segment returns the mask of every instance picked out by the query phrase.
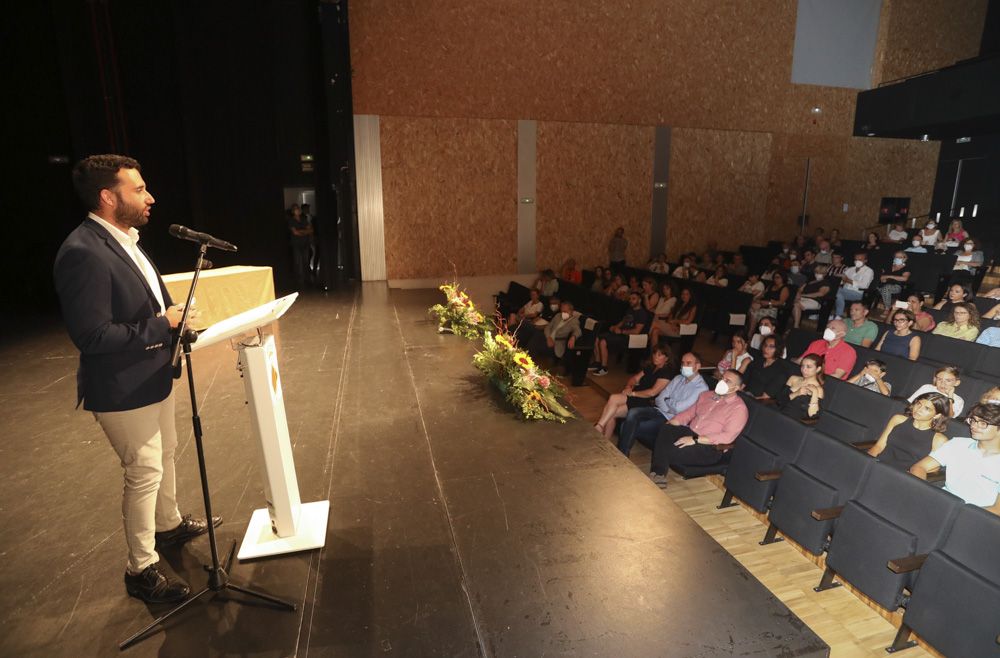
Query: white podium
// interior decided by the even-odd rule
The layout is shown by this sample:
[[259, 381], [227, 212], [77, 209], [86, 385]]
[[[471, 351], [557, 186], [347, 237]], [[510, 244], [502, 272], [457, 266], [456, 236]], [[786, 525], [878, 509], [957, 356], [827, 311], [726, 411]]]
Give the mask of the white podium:
[[265, 507], [254, 511], [238, 554], [240, 560], [313, 549], [324, 547], [329, 508], [329, 500], [301, 503], [282, 393], [274, 336], [263, 331], [281, 317], [294, 302], [298, 295], [294, 293], [218, 322], [199, 334], [198, 338], [191, 346], [193, 352], [228, 339], [239, 353], [239, 367], [243, 376], [253, 429], [258, 439], [265, 473]]

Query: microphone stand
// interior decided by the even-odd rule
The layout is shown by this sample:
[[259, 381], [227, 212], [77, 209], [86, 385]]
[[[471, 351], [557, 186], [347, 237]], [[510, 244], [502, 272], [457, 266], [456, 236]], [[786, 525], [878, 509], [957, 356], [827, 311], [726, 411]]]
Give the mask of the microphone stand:
[[180, 352], [184, 353], [192, 412], [192, 421], [208, 530], [208, 535], [211, 554], [211, 564], [204, 566], [209, 575], [206, 586], [120, 643], [118, 649], [123, 650], [146, 638], [151, 630], [210, 592], [216, 593], [231, 590], [267, 602], [280, 609], [294, 611], [298, 608], [296, 604], [288, 602], [269, 594], [233, 584], [229, 579], [229, 571], [235, 556], [236, 544], [234, 539], [224, 566], [220, 564], [214, 525], [212, 521], [212, 510], [203, 445], [202, 427], [197, 404], [191, 354], [191, 343], [197, 339], [197, 334], [187, 328], [192, 301], [200, 273], [206, 262], [205, 255], [208, 247], [207, 243], [202, 242], [183, 314], [179, 325], [178, 339], [173, 349], [172, 363], [175, 369], [179, 366]]

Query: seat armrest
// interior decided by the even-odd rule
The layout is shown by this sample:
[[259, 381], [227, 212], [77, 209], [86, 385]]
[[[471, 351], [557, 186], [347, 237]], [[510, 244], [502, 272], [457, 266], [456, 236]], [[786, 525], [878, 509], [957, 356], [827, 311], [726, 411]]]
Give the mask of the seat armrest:
[[946, 473], [944, 469], [940, 469], [936, 471], [927, 475], [926, 481], [930, 483], [935, 483], [942, 482], [946, 480]]
[[843, 506], [837, 506], [835, 507], [825, 508], [814, 510], [810, 513], [813, 519], [822, 521], [834, 519], [839, 517], [843, 510]]
[[776, 480], [780, 478], [782, 474], [782, 470], [774, 470], [770, 471], [760, 471], [756, 472], [755, 476], [756, 480], [763, 482]]
[[867, 451], [876, 444], [876, 441], [863, 441], [859, 442], [855, 442], [851, 443], [853, 447], [861, 451]]
[[817, 417], [813, 418], [802, 418], [799, 422], [804, 425], [809, 426], [813, 426], [817, 424], [819, 419]]
[[920, 569], [928, 556], [927, 554], [916, 555], [898, 558], [889, 561], [887, 565], [890, 570], [897, 574], [908, 573]]

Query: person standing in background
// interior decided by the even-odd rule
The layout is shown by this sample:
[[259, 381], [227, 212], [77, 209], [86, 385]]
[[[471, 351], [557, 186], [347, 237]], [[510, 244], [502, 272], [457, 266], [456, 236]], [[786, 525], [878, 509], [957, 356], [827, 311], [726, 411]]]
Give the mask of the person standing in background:
[[626, 265], [626, 251], [629, 243], [625, 237], [625, 231], [624, 227], [618, 227], [608, 244], [609, 263], [612, 270], [619, 273]]
[[302, 214], [299, 204], [295, 203], [290, 208], [287, 223], [291, 235], [290, 240], [292, 255], [293, 274], [295, 278], [296, 285], [300, 290], [304, 288], [308, 277], [308, 269], [313, 230], [310, 220]]

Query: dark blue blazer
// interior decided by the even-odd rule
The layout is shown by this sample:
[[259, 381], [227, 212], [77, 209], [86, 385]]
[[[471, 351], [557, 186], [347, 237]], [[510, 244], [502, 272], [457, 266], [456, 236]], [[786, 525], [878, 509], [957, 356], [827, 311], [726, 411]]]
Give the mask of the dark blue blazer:
[[[159, 315], [159, 305], [143, 274], [119, 243], [100, 224], [88, 218], [67, 237], [57, 254], [54, 266], [54, 279], [69, 336], [80, 351], [77, 405], [82, 399], [85, 409], [97, 412], [124, 411], [160, 402], [168, 396], [172, 388], [173, 370], [170, 364], [172, 335], [167, 318]], [[172, 306], [172, 301], [157, 271], [157, 276], [165, 306]]]

